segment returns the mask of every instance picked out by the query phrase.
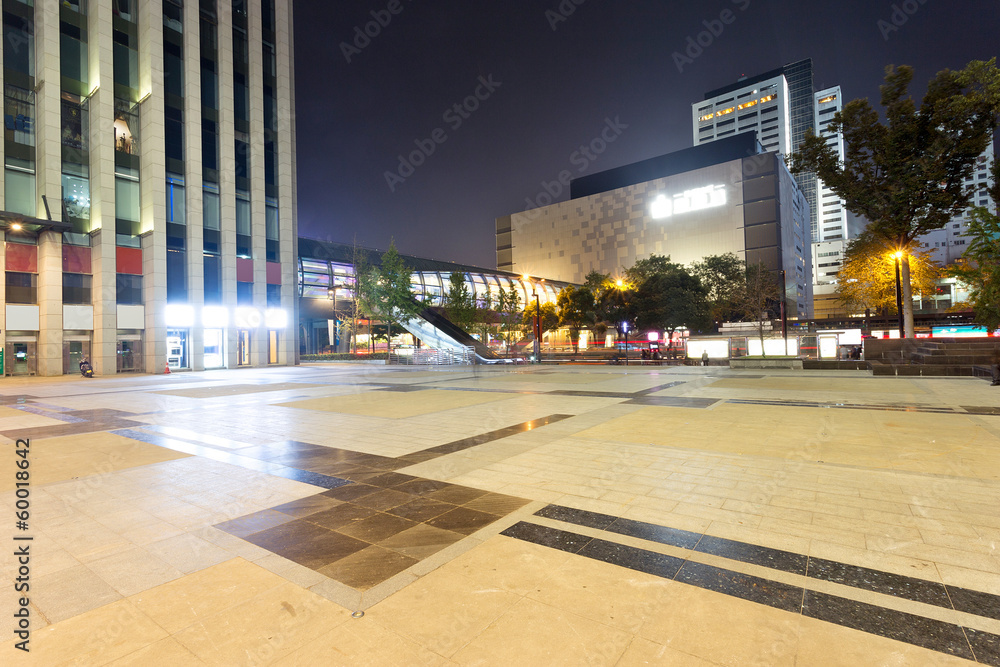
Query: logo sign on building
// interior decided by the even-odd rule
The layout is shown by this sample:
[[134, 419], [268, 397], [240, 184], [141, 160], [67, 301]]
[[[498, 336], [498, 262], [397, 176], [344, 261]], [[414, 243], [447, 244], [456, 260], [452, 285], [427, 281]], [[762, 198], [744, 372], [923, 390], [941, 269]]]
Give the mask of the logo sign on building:
[[663, 219], [694, 211], [726, 205], [726, 191], [724, 185], [712, 185], [689, 190], [670, 197], [664, 194], [658, 195], [650, 205], [650, 214], [655, 219]]

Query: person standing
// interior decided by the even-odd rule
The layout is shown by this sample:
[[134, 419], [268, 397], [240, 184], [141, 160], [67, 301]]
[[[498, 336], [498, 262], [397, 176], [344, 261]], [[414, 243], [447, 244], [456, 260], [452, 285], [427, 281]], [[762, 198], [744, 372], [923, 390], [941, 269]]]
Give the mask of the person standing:
[[703, 350], [702, 357], [702, 365], [704, 366], [708, 366], [709, 364], [709, 356], [707, 350]]
[[1000, 347], [996, 347], [993, 352], [991, 361], [992, 361], [991, 369], [992, 377], [991, 386], [1000, 386]]

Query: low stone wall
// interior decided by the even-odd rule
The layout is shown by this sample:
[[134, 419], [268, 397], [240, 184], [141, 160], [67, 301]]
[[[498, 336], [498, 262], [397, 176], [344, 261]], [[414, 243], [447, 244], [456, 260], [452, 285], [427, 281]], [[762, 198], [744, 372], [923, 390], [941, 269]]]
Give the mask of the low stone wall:
[[803, 361], [800, 359], [752, 359], [741, 358], [737, 359], [731, 359], [729, 363], [731, 369], [795, 369], [799, 370], [803, 369]]

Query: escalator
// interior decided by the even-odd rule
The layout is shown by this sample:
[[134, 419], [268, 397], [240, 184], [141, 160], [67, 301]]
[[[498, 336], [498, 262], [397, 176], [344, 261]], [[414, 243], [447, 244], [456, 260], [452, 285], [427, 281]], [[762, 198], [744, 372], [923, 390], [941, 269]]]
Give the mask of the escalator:
[[429, 307], [425, 307], [417, 316], [408, 321], [400, 323], [403, 328], [432, 348], [460, 351], [472, 347], [477, 363], [487, 364], [504, 363], [506, 359], [498, 355], [486, 345], [471, 336], [449, 320], [445, 316]]

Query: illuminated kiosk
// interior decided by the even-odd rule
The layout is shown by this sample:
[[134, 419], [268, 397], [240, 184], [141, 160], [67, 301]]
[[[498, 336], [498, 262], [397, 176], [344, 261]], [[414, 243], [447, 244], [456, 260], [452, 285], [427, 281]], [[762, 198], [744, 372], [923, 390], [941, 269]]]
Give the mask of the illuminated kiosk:
[[808, 205], [779, 153], [764, 151], [753, 133], [749, 132], [629, 165], [572, 180], [568, 171], [559, 175], [559, 181], [569, 185], [571, 199], [497, 218], [497, 266], [501, 270], [581, 284], [591, 270], [613, 275], [654, 254], [670, 256], [673, 262], [689, 265], [705, 257], [731, 252], [753, 264], [762, 263], [778, 277], [783, 270], [785, 277], [786, 310], [790, 319], [812, 317], [812, 286]]

